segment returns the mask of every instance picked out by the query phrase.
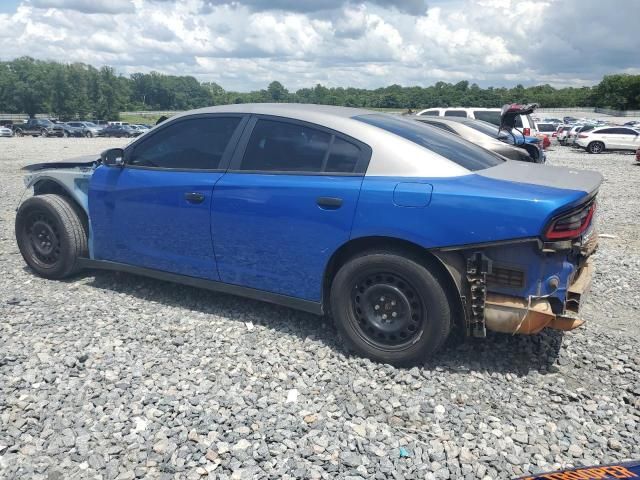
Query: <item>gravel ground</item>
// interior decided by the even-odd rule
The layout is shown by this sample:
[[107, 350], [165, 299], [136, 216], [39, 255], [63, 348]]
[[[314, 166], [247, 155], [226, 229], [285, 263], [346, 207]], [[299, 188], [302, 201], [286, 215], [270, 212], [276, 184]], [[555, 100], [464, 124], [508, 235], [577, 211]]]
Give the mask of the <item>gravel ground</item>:
[[600, 195], [600, 231], [616, 238], [603, 238], [597, 257], [597, 274], [585, 313], [587, 326], [567, 334], [550, 331], [531, 337], [501, 335], [449, 346], [426, 366], [405, 370], [343, 355], [332, 326], [325, 320], [289, 309], [124, 274], [92, 271], [65, 282], [45, 281], [27, 271], [15, 244], [13, 233], [14, 210], [23, 191], [19, 166], [88, 153], [123, 143], [115, 139], [0, 139], [0, 477], [37, 479], [230, 478], [350, 478], [501, 479], [573, 465], [586, 465], [640, 457], [640, 341], [638, 318], [640, 274], [639, 208], [640, 169], [627, 154], [590, 155], [558, 146], [549, 152], [550, 163], [601, 170], [606, 179]]

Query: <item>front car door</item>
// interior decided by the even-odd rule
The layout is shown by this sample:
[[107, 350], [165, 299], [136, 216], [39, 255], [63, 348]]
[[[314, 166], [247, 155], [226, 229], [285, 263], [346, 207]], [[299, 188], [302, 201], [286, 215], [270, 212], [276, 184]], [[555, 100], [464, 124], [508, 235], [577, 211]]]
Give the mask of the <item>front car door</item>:
[[89, 194], [89, 204], [93, 242], [92, 249], [93, 258], [212, 280], [218, 279], [212, 242], [210, 213], [213, 188], [225, 170], [246, 119], [240, 115], [200, 115], [180, 118], [164, 125], [151, 134], [130, 145], [125, 151], [123, 168], [99, 166], [92, 176]]
[[321, 300], [323, 272], [332, 254], [339, 246], [348, 241], [362, 181], [372, 150], [358, 141], [323, 127], [280, 117], [254, 116], [243, 135], [229, 170], [215, 186], [212, 213], [215, 252], [220, 278], [224, 282], [313, 301]]

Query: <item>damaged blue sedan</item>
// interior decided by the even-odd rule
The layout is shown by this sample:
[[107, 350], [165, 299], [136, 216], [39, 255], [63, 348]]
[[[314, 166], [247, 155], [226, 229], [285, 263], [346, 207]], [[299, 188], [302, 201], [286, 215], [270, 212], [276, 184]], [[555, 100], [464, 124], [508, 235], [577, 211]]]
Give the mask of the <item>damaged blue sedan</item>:
[[404, 365], [417, 363], [438, 350], [453, 330], [481, 338], [488, 330], [532, 335], [547, 327], [569, 331], [583, 323], [577, 314], [593, 273], [590, 257], [597, 247], [594, 219], [596, 196], [603, 177], [597, 173], [508, 160], [446, 132], [402, 117], [349, 108], [294, 104], [258, 104], [213, 107], [186, 112], [160, 124], [125, 147], [110, 149], [99, 156], [27, 166], [26, 185], [35, 194], [20, 204], [15, 225], [16, 240], [27, 264], [41, 277], [63, 279], [86, 267], [122, 271], [280, 304], [333, 318], [347, 348], [377, 361]]

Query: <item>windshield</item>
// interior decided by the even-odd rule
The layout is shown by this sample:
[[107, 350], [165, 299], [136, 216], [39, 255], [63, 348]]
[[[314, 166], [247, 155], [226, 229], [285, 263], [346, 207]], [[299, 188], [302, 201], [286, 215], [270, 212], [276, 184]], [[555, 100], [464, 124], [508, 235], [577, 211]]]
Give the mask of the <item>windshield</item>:
[[90, 122], [85, 122], [85, 126], [91, 127], [95, 127], [96, 125], [94, 123]]
[[495, 154], [459, 137], [423, 123], [383, 114], [369, 114], [352, 117], [355, 119], [382, 129], [406, 139], [440, 155], [471, 171], [475, 171], [491, 167], [502, 163], [506, 160]]

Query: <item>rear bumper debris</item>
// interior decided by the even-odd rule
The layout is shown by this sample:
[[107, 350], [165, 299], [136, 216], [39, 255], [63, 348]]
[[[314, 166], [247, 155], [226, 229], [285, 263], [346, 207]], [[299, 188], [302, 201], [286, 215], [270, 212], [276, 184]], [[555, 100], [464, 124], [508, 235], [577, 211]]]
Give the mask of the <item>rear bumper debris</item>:
[[[572, 330], [584, 324], [584, 320], [568, 315], [559, 315], [554, 313], [548, 298], [536, 298], [528, 299], [496, 294], [487, 293], [484, 308], [484, 319], [488, 330], [499, 332], [516, 334], [535, 334], [547, 327], [565, 331]], [[589, 291], [593, 272], [592, 262], [588, 261], [585, 265], [579, 269], [567, 291], [567, 299], [565, 307], [568, 312], [578, 313], [585, 294]]]

